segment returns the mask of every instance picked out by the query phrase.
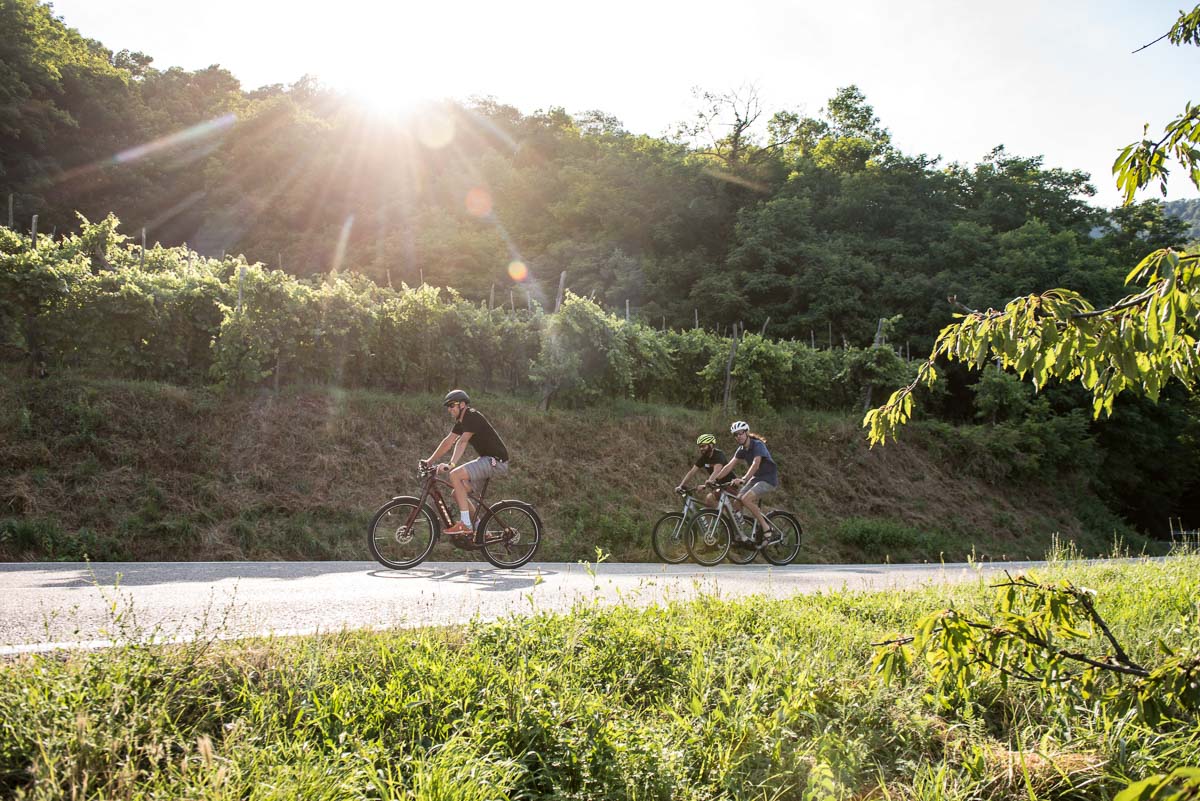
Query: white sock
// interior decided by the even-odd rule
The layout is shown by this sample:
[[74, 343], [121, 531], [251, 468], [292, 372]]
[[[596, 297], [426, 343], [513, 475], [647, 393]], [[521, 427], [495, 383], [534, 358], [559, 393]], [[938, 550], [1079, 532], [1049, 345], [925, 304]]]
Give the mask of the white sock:
[[471, 526], [470, 513], [463, 510], [460, 514], [460, 518], [463, 525], [469, 527]]

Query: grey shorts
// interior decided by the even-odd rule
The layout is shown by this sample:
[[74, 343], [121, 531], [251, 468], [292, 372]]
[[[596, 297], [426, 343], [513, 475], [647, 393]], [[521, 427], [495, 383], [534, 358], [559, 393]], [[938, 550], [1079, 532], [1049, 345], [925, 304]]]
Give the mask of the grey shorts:
[[753, 492], [758, 499], [778, 488], [764, 481], [754, 481], [751, 485], [744, 487], [739, 491], [738, 495], [739, 499], [749, 492]]
[[492, 457], [479, 457], [471, 461], [464, 463], [461, 467], [465, 470], [469, 479], [474, 486], [486, 480], [495, 477], [504, 477], [508, 471], [508, 462], [502, 461]]

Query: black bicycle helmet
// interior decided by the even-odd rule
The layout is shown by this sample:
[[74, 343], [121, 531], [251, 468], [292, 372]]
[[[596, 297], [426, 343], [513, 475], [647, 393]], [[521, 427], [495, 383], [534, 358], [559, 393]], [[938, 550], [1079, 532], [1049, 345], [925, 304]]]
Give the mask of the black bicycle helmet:
[[468, 404], [471, 403], [469, 397], [465, 391], [458, 389], [454, 389], [447, 393], [443, 402], [443, 406], [448, 406], [452, 403], [456, 402], [460, 402]]

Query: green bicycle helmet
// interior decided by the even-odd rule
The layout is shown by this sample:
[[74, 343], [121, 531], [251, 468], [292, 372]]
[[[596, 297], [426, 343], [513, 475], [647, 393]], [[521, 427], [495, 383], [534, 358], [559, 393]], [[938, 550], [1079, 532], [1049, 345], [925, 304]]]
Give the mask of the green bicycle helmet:
[[698, 446], [707, 445], [715, 445], [717, 441], [715, 436], [711, 434], [702, 434], [697, 438], [696, 443]]

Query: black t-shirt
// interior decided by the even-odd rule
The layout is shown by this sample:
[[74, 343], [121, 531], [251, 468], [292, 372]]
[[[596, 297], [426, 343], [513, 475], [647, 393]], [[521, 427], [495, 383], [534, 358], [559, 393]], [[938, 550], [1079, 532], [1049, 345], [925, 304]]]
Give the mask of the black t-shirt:
[[483, 415], [473, 408], [468, 408], [460, 421], [456, 423], [452, 430], [454, 434], [461, 435], [465, 433], [471, 433], [470, 444], [480, 456], [491, 457], [507, 462], [509, 458], [507, 448], [493, 427]]
[[[694, 465], [697, 468], [703, 468], [706, 472], [706, 477], [711, 474], [714, 469], [724, 466], [728, 461], [725, 454], [719, 448], [713, 448], [708, 458], [700, 455]], [[734, 477], [734, 471], [732, 471], [721, 478], [719, 483], [724, 484], [730, 482]]]

